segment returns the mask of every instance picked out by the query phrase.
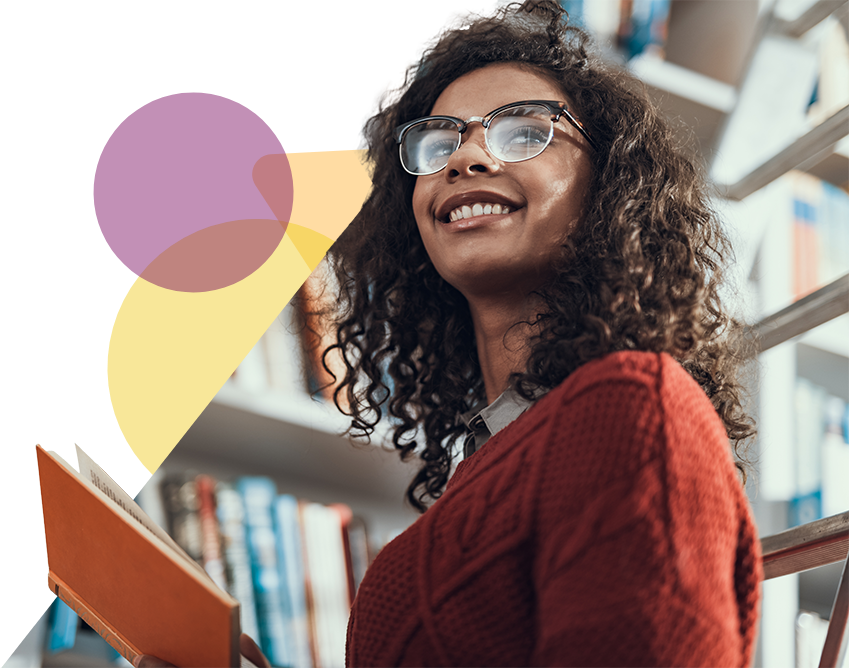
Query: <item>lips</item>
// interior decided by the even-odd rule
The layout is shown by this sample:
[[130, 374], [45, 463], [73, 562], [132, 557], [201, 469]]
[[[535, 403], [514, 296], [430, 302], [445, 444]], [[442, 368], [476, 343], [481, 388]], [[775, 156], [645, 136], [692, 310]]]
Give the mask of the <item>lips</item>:
[[453, 195], [440, 204], [436, 211], [436, 219], [444, 223], [452, 222], [448, 216], [455, 210], [464, 206], [471, 207], [476, 204], [484, 204], [499, 205], [506, 208], [511, 212], [524, 207], [523, 203], [511, 198], [496, 192], [476, 190]]

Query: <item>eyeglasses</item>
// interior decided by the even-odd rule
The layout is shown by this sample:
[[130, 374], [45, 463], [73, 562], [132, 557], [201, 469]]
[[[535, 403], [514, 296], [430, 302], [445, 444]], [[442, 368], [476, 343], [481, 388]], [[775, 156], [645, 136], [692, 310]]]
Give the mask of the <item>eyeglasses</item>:
[[498, 108], [483, 117], [472, 117], [466, 120], [450, 116], [430, 116], [414, 120], [399, 126], [395, 129], [395, 137], [399, 145], [402, 167], [410, 174], [418, 176], [435, 174], [445, 167], [451, 154], [459, 149], [463, 135], [472, 121], [483, 124], [487, 149], [496, 158], [505, 162], [520, 162], [538, 156], [549, 144], [553, 136], [554, 125], [562, 116], [576, 128], [597, 151], [597, 145], [578, 119], [570, 113], [564, 102], [532, 100], [512, 103]]

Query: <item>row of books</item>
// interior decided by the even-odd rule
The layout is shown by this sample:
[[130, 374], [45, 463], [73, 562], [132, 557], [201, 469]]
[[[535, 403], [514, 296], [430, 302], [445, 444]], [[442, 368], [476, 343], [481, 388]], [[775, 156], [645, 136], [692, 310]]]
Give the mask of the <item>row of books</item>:
[[803, 172], [793, 172], [787, 176], [792, 184], [793, 196], [793, 265], [792, 269], [794, 298], [798, 300], [849, 271], [849, 194], [831, 184]]
[[300, 668], [333, 668], [344, 665], [347, 621], [354, 595], [369, 563], [368, 540], [364, 523], [343, 504], [324, 505], [301, 500], [287, 494], [279, 494], [273, 481], [264, 477], [241, 477], [233, 483], [218, 482], [206, 475], [187, 474], [163, 479], [160, 489], [169, 532], [178, 544], [207, 571], [211, 578], [240, 602], [242, 631], [255, 638], [273, 665]]
[[789, 524], [795, 526], [849, 510], [849, 488], [846, 484], [846, 473], [849, 469], [849, 405], [840, 398], [829, 395], [827, 391], [803, 378], [797, 378], [795, 390], [796, 496], [791, 500]]

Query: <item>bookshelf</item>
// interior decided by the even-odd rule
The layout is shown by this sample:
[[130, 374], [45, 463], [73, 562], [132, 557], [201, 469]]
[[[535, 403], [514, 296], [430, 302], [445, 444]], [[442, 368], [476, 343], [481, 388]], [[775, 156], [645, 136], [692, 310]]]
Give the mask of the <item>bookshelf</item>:
[[[664, 111], [680, 129], [679, 138], [703, 156], [720, 191], [729, 199], [743, 203], [760, 194], [790, 169], [802, 170], [841, 187], [849, 183], [848, 107], [844, 105], [814, 127], [808, 124], [803, 114], [771, 114], [769, 110], [802, 105], [816, 66], [816, 28], [824, 21], [846, 21], [847, 2], [818, 0], [793, 13], [790, 2], [672, 0], [665, 59], [645, 55], [630, 63]], [[388, 431], [379, 431], [373, 445], [354, 445], [339, 435], [348, 423], [331, 407], [308, 396], [303, 379], [288, 378], [293, 391], [254, 380], [240, 384], [238, 371], [181, 440], [150, 484], [157, 484], [164, 474], [193, 470], [227, 481], [242, 475], [268, 475], [280, 490], [321, 503], [344, 502], [367, 521], [375, 547], [409, 525], [418, 516], [403, 504], [403, 493], [417, 465], [401, 463], [395, 453], [382, 447]], [[844, 275], [807, 297], [788, 306], [790, 294], [762, 297], [758, 331], [764, 334], [764, 354], [773, 351], [790, 360], [789, 385], [781, 391], [775, 409], [792, 415], [792, 384], [796, 377], [806, 378], [849, 403], [849, 275]], [[839, 563], [793, 575], [782, 585], [792, 601], [793, 614], [786, 614], [788, 596], [774, 598], [779, 613], [766, 620], [760, 643], [775, 642], [774, 652], [784, 651], [790, 638], [791, 663], [772, 662], [773, 655], [760, 646], [755, 665], [792, 665], [792, 616], [802, 607], [827, 618], [841, 572]], [[788, 527], [790, 497], [767, 499], [753, 491], [752, 502], [761, 535], [778, 533]], [[71, 653], [62, 665], [93, 665]], [[294, 336], [287, 334], [291, 352], [301, 350]], [[93, 656], [98, 650], [84, 646], [85, 656]], [[771, 252], [767, 247], [758, 257], [762, 263]], [[58, 665], [55, 659], [45, 659], [43, 665]]]

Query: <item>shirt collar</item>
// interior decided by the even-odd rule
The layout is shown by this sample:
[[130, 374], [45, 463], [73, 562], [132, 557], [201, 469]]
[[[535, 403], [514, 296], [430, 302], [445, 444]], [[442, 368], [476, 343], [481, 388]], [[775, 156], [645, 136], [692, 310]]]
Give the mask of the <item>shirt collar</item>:
[[467, 428], [469, 432], [464, 445], [464, 456], [468, 457], [481, 447], [492, 436], [507, 426], [528, 409], [534, 402], [519, 395], [512, 387], [504, 391], [497, 399], [482, 409], [480, 404], [459, 416]]

